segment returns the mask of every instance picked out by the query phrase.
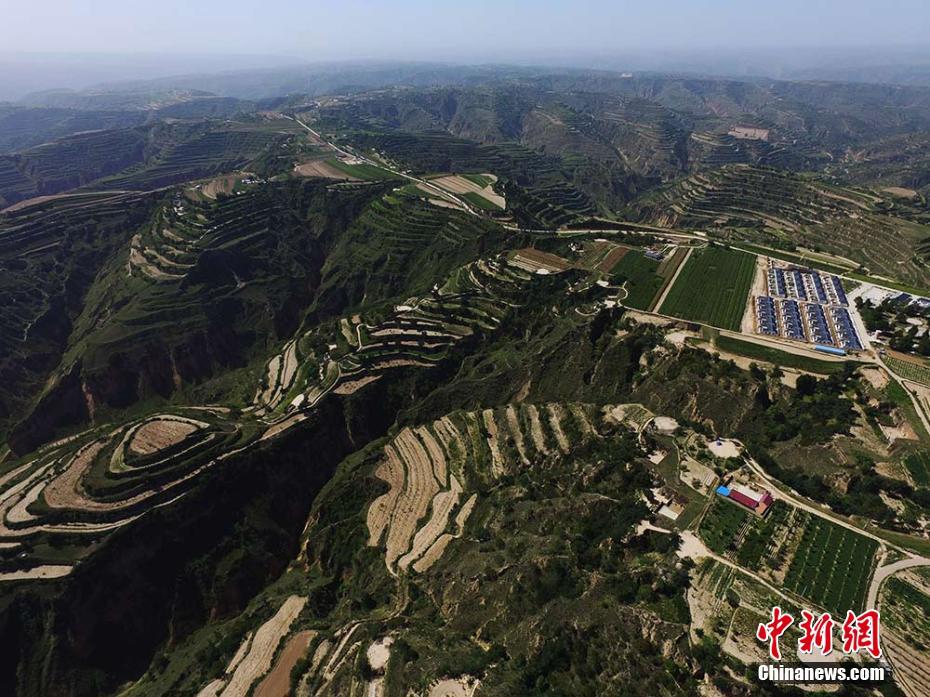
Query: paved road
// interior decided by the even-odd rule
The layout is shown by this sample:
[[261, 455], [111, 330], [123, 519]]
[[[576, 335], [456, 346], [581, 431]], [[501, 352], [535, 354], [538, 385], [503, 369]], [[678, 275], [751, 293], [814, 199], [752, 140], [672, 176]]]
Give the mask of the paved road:
[[349, 151], [323, 138], [321, 134], [310, 127], [295, 116], [291, 117], [285, 115], [285, 118], [291, 118], [315, 137], [344, 156], [360, 160], [372, 166], [378, 167], [413, 182], [427, 189], [435, 195], [452, 201], [461, 207], [466, 212], [477, 217], [483, 217], [466, 202], [455, 194], [437, 186], [429, 181], [401, 171], [384, 164], [372, 160], [360, 154]]
[[867, 595], [866, 608], [873, 608], [877, 607], [878, 594], [883, 581], [897, 573], [906, 569], [924, 566], [930, 566], [930, 559], [915, 556], [878, 568], [875, 573]]

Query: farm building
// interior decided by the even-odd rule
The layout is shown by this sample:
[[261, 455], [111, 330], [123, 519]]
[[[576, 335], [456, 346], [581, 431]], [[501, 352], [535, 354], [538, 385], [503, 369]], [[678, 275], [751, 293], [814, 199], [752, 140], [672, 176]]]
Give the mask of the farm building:
[[736, 483], [729, 486], [721, 485], [716, 490], [718, 494], [735, 502], [751, 510], [761, 517], [771, 507], [773, 500], [771, 494], [768, 490], [758, 491], [746, 485]]

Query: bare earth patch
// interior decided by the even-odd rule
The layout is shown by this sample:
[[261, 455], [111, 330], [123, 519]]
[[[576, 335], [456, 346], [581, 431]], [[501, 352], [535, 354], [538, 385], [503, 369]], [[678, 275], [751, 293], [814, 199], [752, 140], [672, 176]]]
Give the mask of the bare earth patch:
[[271, 668], [273, 658], [281, 641], [307, 602], [307, 597], [289, 596], [274, 616], [262, 625], [256, 632], [248, 652], [236, 669], [229, 683], [222, 693], [222, 697], [244, 697], [253, 683]]
[[173, 419], [154, 419], [143, 424], [135, 433], [128, 447], [131, 452], [142, 455], [152, 454], [181, 442], [181, 441], [207, 424], [186, 420], [177, 420]]
[[343, 180], [348, 181], [362, 181], [359, 179], [348, 175], [348, 174], [323, 160], [316, 160], [300, 164], [295, 167], [295, 173], [301, 176]]
[[307, 630], [298, 633], [291, 637], [280, 654], [272, 670], [258, 685], [254, 693], [254, 697], [287, 697], [290, 693], [291, 673], [295, 665], [304, 655], [317, 632], [311, 630]]
[[[455, 194], [475, 193], [481, 196], [493, 204], [502, 209], [506, 206], [505, 198], [494, 192], [491, 184], [486, 187], [482, 187], [466, 178], [458, 175], [452, 175], [430, 180], [430, 183], [440, 187]], [[491, 177], [492, 175], [484, 175]]]

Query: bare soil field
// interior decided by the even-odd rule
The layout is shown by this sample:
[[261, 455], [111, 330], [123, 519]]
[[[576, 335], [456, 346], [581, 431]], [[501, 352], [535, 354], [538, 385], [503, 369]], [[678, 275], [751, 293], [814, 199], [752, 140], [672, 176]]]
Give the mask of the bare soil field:
[[508, 426], [514, 438], [514, 443], [523, 464], [528, 464], [529, 460], [527, 456], [525, 443], [522, 431], [520, 428], [516, 410], [513, 405], [508, 405], [506, 414], [507, 418]]
[[30, 569], [6, 572], [0, 573], [0, 582], [7, 581], [13, 581], [60, 578], [69, 574], [74, 567], [67, 565], [45, 565]]
[[456, 679], [445, 679], [437, 682], [430, 688], [429, 697], [473, 697], [480, 683], [474, 678], [466, 676]]
[[221, 697], [245, 697], [255, 680], [267, 673], [271, 667], [273, 658], [281, 641], [307, 602], [307, 597], [290, 596], [284, 602], [274, 616], [266, 622], [256, 631], [247, 654], [236, 668], [229, 683], [223, 691]]
[[889, 378], [885, 371], [878, 367], [860, 367], [860, 373], [872, 386], [878, 390], [883, 390], [889, 382]]
[[290, 638], [278, 657], [273, 668], [258, 685], [254, 693], [254, 697], [286, 697], [290, 694], [291, 672], [296, 664], [304, 655], [317, 632], [310, 630], [306, 630], [296, 634]]
[[311, 177], [342, 180], [347, 181], [361, 181], [360, 179], [350, 176], [344, 172], [323, 160], [314, 160], [308, 162], [302, 163], [295, 166], [295, 173], [304, 177]]
[[[450, 513], [457, 503], [462, 490], [456, 479], [453, 475], [451, 490], [443, 491], [435, 495], [432, 502], [432, 515], [425, 525], [418, 530], [414, 537], [410, 551], [399, 560], [398, 566], [403, 569], [407, 569], [413, 561], [422, 556], [434, 543], [447, 526]], [[429, 568], [427, 564], [424, 568]]]
[[[486, 187], [482, 187], [466, 178], [458, 175], [453, 175], [436, 178], [429, 182], [455, 194], [460, 194], [473, 193], [479, 195], [500, 208], [504, 209], [506, 205], [505, 198], [494, 192], [491, 184]], [[496, 176], [487, 174], [485, 176], [492, 178], [496, 181]]]
[[365, 386], [378, 380], [382, 376], [378, 375], [369, 375], [358, 379], [347, 381], [339, 384], [333, 391], [336, 395], [347, 395], [352, 394]]
[[240, 173], [218, 177], [203, 185], [201, 189], [202, 194], [207, 198], [215, 201], [220, 194], [227, 195], [231, 194], [236, 183], [242, 176]]
[[515, 251], [510, 262], [532, 273], [536, 273], [540, 270], [550, 273], [557, 273], [572, 268], [571, 263], [559, 256], [532, 248], [526, 248]]
[[893, 186], [883, 188], [882, 191], [883, 191], [897, 197], [911, 199], [915, 198], [919, 195], [915, 190], [902, 187]]
[[628, 247], [613, 247], [608, 253], [595, 267], [599, 272], [607, 273], [611, 271], [616, 265], [630, 250]]
[[377, 498], [371, 505], [367, 513], [367, 524], [369, 531], [369, 545], [373, 546], [378, 544], [389, 522], [398, 498], [403, 488], [405, 479], [404, 466], [394, 448], [389, 444], [384, 448], [385, 458], [376, 470], [375, 475], [389, 485], [389, 491]]
[[163, 419], [154, 419], [143, 424], [135, 433], [128, 446], [130, 451], [136, 454], [145, 455], [152, 454], [181, 442], [190, 435], [206, 425], [202, 423], [187, 420]]

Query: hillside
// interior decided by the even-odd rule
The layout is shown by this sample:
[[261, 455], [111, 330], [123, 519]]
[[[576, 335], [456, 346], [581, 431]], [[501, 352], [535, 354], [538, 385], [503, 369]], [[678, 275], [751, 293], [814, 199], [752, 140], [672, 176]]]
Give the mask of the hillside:
[[[0, 158], [0, 638], [0, 695], [185, 697], [583, 695], [783, 695], [796, 690], [759, 683], [754, 666], [768, 656], [755, 631], [775, 605], [793, 613], [881, 610], [883, 649], [895, 672], [881, 694], [925, 695], [930, 587], [930, 303], [930, 232], [922, 172], [930, 93], [918, 88], [484, 67], [466, 70], [424, 65], [367, 72], [351, 66], [307, 84], [300, 70], [265, 76], [296, 87], [257, 104], [198, 90], [205, 78], [30, 97], [30, 106], [0, 110], [0, 142], [22, 143]], [[265, 89], [259, 75], [212, 78], [255, 96]], [[95, 120], [103, 110], [115, 120], [84, 132], [70, 132], [78, 113]], [[789, 661], [799, 660], [794, 626], [782, 641]], [[10, 115], [17, 110], [37, 111], [33, 129]], [[857, 685], [837, 695], [873, 694]]]

